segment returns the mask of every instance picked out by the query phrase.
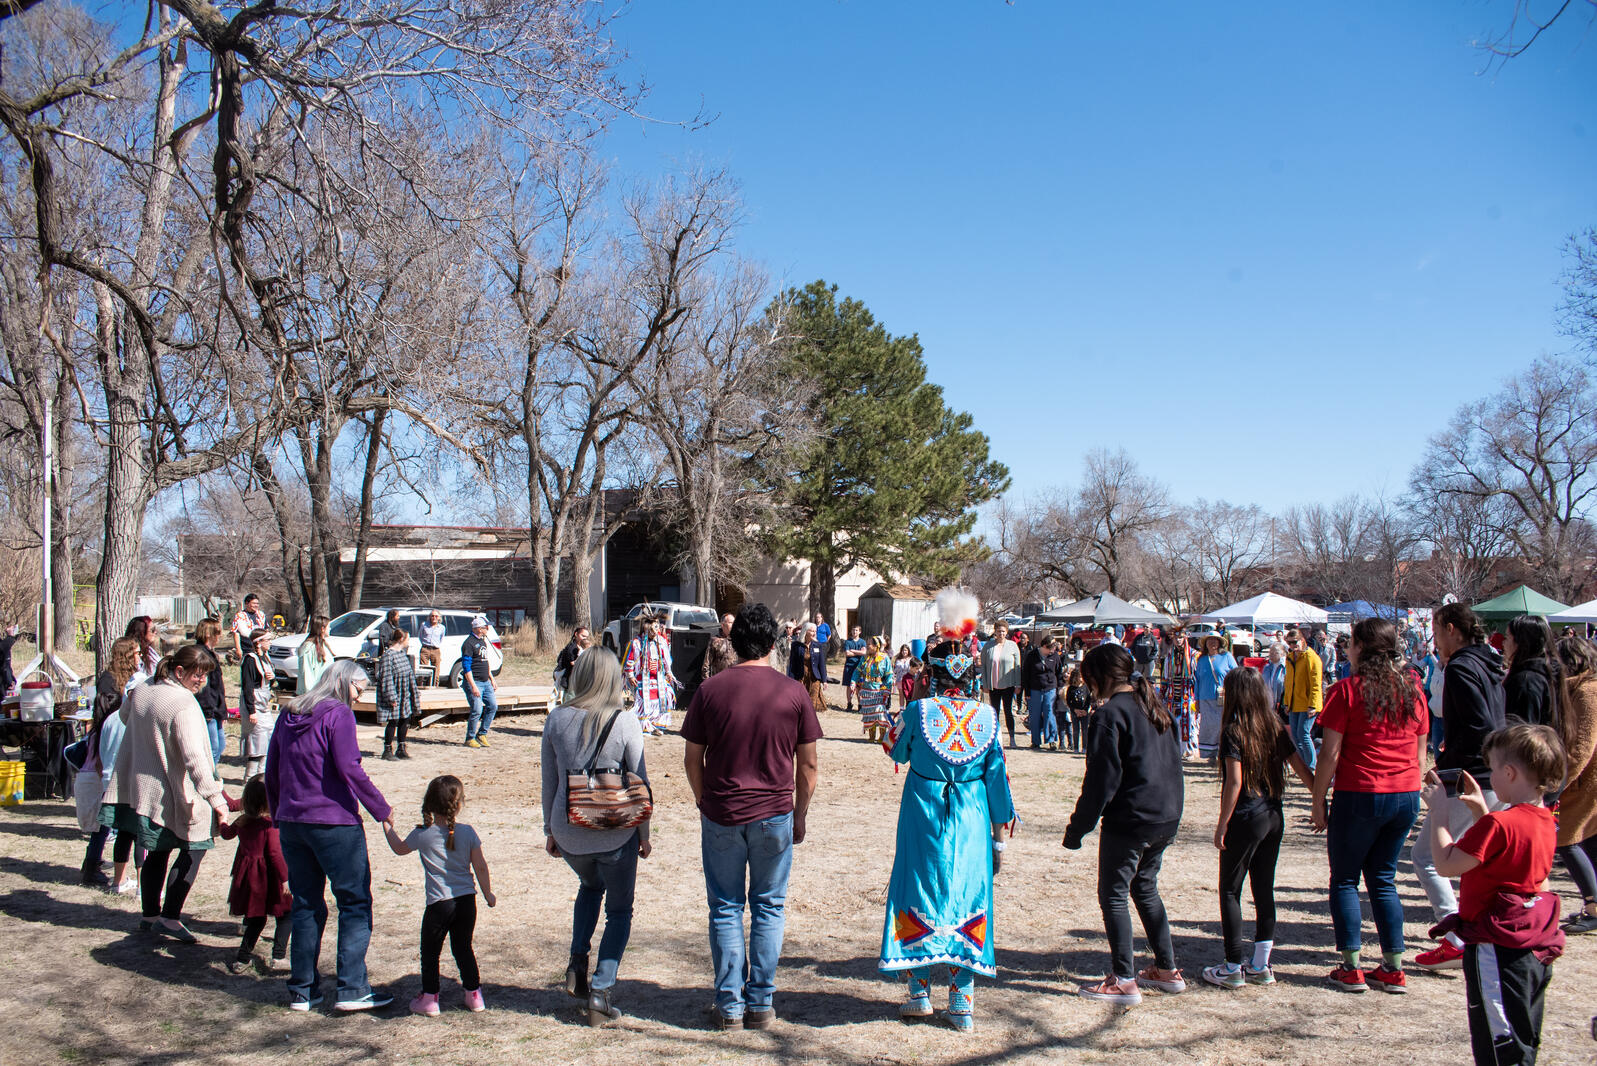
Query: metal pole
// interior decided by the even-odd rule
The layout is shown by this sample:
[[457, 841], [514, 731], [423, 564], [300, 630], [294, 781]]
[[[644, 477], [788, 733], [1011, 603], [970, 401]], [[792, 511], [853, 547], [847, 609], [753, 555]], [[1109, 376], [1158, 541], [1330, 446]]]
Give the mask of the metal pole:
[[43, 499], [42, 530], [42, 593], [41, 614], [38, 627], [38, 645], [44, 661], [48, 664], [55, 661], [52, 568], [52, 438], [53, 434], [52, 399], [50, 389], [43, 389], [43, 423], [41, 439]]

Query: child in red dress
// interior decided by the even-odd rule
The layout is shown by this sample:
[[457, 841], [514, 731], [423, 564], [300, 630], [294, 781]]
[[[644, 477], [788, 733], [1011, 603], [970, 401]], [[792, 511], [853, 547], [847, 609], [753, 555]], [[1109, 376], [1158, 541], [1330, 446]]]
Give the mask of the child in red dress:
[[223, 824], [218, 831], [224, 840], [235, 838], [239, 841], [232, 870], [229, 899], [230, 913], [243, 918], [243, 937], [236, 957], [227, 966], [233, 974], [243, 973], [251, 964], [255, 947], [269, 917], [276, 919], [269, 969], [279, 969], [284, 965], [288, 949], [290, 924], [285, 919], [291, 909], [291, 897], [286, 888], [287, 871], [279, 840], [279, 834], [271, 819], [264, 780], [259, 774], [246, 782], [242, 795], [242, 814], [230, 824]]

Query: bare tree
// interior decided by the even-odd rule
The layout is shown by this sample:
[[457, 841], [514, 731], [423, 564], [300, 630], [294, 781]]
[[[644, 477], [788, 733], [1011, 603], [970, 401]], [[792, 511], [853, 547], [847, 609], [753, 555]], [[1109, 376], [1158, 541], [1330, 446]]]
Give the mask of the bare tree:
[[1411, 594], [1424, 602], [1439, 603], [1450, 595], [1465, 603], [1477, 602], [1487, 595], [1493, 574], [1513, 549], [1505, 532], [1512, 524], [1507, 501], [1501, 497], [1479, 501], [1452, 494], [1434, 492], [1428, 470], [1422, 465], [1415, 470], [1406, 504], [1418, 538], [1430, 547], [1430, 559], [1416, 568], [1417, 579]]
[[1092, 568], [1100, 575], [1108, 591], [1119, 595], [1128, 568], [1135, 556], [1139, 540], [1155, 529], [1167, 518], [1171, 506], [1166, 488], [1139, 471], [1134, 460], [1123, 448], [1112, 452], [1101, 449], [1089, 452], [1084, 461], [1083, 481], [1075, 507], [1080, 533], [1080, 550]]
[[1164, 520], [1141, 537], [1133, 569], [1136, 587], [1170, 613], [1186, 613], [1214, 601], [1197, 560], [1200, 554], [1197, 533], [1188, 508], [1177, 508]]
[[1416, 474], [1421, 491], [1479, 506], [1498, 500], [1506, 503], [1501, 531], [1550, 595], [1561, 598], [1576, 596], [1590, 578], [1592, 555], [1597, 552], [1590, 521], [1593, 502], [1597, 497], [1597, 426], [1592, 417], [1597, 395], [1590, 371], [1578, 361], [1565, 358], [1542, 358], [1487, 400], [1462, 407], [1446, 429], [1434, 436]]
[[1362, 577], [1365, 556], [1368, 549], [1365, 500], [1356, 495], [1349, 495], [1329, 504], [1314, 504], [1290, 508], [1282, 518], [1285, 546], [1291, 556], [1301, 593], [1330, 602], [1342, 602], [1361, 597], [1366, 585]]
[[1210, 502], [1199, 498], [1185, 515], [1193, 560], [1206, 590], [1222, 606], [1240, 598], [1239, 578], [1258, 567], [1267, 560], [1270, 518], [1256, 505], [1238, 505], [1223, 501]]
[[714, 607], [719, 583], [742, 587], [758, 553], [752, 530], [770, 528], [777, 519], [771, 482], [790, 470], [815, 433], [804, 417], [810, 382], [785, 372], [782, 351], [784, 306], [779, 300], [763, 313], [769, 285], [765, 274], [749, 265], [730, 261], [710, 281], [685, 335], [686, 347], [664, 359], [647, 395], [646, 438], [660, 450], [668, 477], [659, 490], [661, 514], [683, 548], [678, 561], [694, 573], [698, 604]]
[[[1551, 0], [1543, 5], [1530, 0], [1513, 0], [1513, 12], [1507, 28], [1493, 38], [1480, 45], [1498, 59], [1508, 59], [1520, 56], [1557, 22], [1569, 15], [1572, 9], [1578, 11], [1582, 9], [1581, 0]], [[1597, 0], [1584, 0], [1584, 6], [1593, 9], [1590, 17], [1597, 18]]]
[[1561, 329], [1592, 357], [1597, 358], [1597, 226], [1568, 237], [1565, 248], [1567, 263], [1563, 278], [1565, 296], [1559, 308], [1559, 322]]
[[[97, 376], [105, 407], [96, 418], [108, 452], [106, 521], [97, 606], [101, 630], [119, 628], [131, 605], [144, 516], [155, 493], [263, 446], [285, 404], [272, 401], [289, 360], [309, 350], [285, 319], [292, 294], [258, 211], [274, 195], [314, 214], [322, 204], [356, 205], [364, 194], [330, 159], [336, 149], [356, 147], [375, 169], [386, 161], [414, 198], [438, 213], [424, 170], [404, 172], [391, 137], [418, 115], [445, 109], [462, 129], [479, 122], [553, 131], [588, 124], [633, 100], [610, 75], [609, 13], [578, 0], [531, 0], [519, 4], [419, 5], [407, 0], [355, 0], [310, 11], [277, 5], [165, 0], [155, 4], [138, 37], [118, 50], [110, 44], [119, 34], [65, 5], [0, 4], [0, 23], [24, 23], [23, 39], [53, 46], [23, 50], [41, 62], [19, 64], [11, 48], [0, 94], [0, 119], [27, 172], [44, 306], [56, 271], [92, 288], [97, 319]], [[125, 247], [105, 250], [76, 240], [70, 230], [69, 151], [84, 147], [122, 167], [128, 195], [126, 219], [102, 232], [129, 235]], [[190, 69], [190, 52], [205, 53], [198, 85]], [[305, 180], [288, 181], [283, 161], [292, 160]], [[173, 383], [202, 386], [188, 394]]]

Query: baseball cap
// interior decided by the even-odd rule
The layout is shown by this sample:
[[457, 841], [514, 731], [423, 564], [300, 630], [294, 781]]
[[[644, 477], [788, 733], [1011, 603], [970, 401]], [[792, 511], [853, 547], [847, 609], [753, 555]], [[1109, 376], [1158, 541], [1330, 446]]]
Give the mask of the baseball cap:
[[473, 616], [471, 623], [471, 628], [485, 628], [489, 627], [489, 621], [485, 615], [480, 613]]

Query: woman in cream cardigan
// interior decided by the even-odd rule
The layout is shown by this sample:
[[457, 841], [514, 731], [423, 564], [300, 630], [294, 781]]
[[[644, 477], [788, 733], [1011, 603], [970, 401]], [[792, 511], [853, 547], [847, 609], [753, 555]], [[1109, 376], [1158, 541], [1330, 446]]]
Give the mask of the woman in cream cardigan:
[[148, 852], [140, 877], [143, 912], [140, 932], [154, 931], [186, 944], [197, 940], [180, 920], [181, 909], [191, 887], [204, 851], [212, 847], [213, 814], [226, 818], [228, 803], [215, 773], [205, 719], [194, 695], [205, 687], [216, 660], [204, 646], [189, 644], [161, 661], [152, 680], [127, 692], [118, 713], [126, 730], [103, 801], [101, 823], [134, 837]]

